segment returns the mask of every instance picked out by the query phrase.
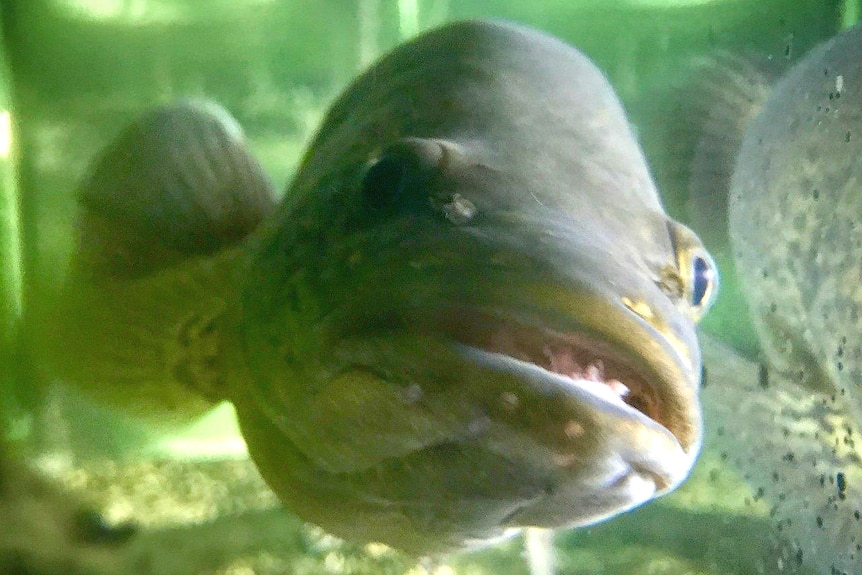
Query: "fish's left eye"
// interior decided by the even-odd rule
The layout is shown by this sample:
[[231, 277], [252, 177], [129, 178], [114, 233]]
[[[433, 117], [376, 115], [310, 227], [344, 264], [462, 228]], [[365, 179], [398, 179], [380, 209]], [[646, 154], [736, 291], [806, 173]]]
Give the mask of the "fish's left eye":
[[694, 254], [690, 261], [690, 289], [689, 287], [690, 298], [689, 302], [693, 309], [702, 309], [699, 315], [702, 315], [711, 305], [717, 293], [718, 281], [718, 272], [714, 262], [710, 256], [704, 253], [702, 254]]
[[423, 215], [434, 211], [429, 193], [434, 177], [440, 173], [443, 155], [443, 147], [436, 140], [416, 138], [403, 138], [385, 148], [368, 164], [362, 177], [360, 188], [363, 200], [370, 209], [378, 213]]
[[677, 260], [677, 267], [682, 284], [681, 297], [681, 304], [693, 321], [698, 321], [709, 309], [717, 298], [719, 284], [719, 272], [714, 260], [706, 250], [700, 240], [695, 233], [684, 225], [671, 221], [669, 227], [671, 239]]

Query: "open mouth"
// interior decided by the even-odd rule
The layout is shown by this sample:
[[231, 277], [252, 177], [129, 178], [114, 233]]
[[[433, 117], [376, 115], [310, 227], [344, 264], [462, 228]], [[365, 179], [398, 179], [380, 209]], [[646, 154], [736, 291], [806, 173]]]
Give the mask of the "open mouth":
[[505, 321], [488, 314], [465, 310], [446, 314], [443, 327], [451, 338], [462, 344], [489, 352], [505, 355], [537, 366], [545, 370], [571, 379], [573, 384], [607, 402], [627, 405], [672, 431], [665, 413], [666, 408], [656, 387], [646, 378], [619, 357], [610, 344], [598, 341], [581, 334], [565, 334], [511, 321]]

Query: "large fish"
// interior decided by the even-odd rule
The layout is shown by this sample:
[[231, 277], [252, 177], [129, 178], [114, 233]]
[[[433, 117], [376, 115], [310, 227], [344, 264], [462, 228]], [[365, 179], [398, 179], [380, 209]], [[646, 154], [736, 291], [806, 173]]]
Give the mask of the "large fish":
[[857, 26], [811, 51], [770, 89], [764, 99], [752, 99], [746, 104], [759, 111], [747, 126], [729, 184], [729, 230], [738, 272], [762, 349], [763, 363], [759, 368], [706, 337], [704, 352], [709, 384], [703, 394], [707, 420], [712, 420], [716, 433], [709, 439], [742, 469], [759, 497], [768, 500], [780, 539], [790, 540], [771, 570], [790, 573], [803, 563], [829, 575], [859, 573], [862, 565], [862, 453], [857, 445], [862, 418], [862, 190], [862, 27]]
[[239, 131], [223, 112], [193, 102], [167, 106], [141, 119], [104, 152], [82, 188], [79, 247], [62, 299], [61, 313], [50, 323], [51, 361], [60, 376], [136, 413], [183, 417], [222, 397], [234, 402], [249, 451], [273, 490], [301, 517], [351, 541], [379, 541], [418, 555], [446, 552], [526, 526], [555, 528], [585, 525], [613, 516], [672, 490], [686, 478], [700, 448], [702, 431], [698, 394], [702, 366], [694, 327], [715, 296], [717, 277], [711, 258], [692, 231], [665, 215], [640, 148], [609, 82], [590, 60], [577, 50], [537, 31], [501, 23], [463, 22], [442, 27], [395, 49], [353, 83], [331, 108], [278, 209], [260, 168], [244, 150]]

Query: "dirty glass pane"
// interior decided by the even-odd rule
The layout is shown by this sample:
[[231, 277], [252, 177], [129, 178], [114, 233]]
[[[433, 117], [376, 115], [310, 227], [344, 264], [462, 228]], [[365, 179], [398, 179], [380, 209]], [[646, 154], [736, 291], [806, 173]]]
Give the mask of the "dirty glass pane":
[[[745, 575], [755, 573], [850, 574], [852, 560], [861, 571], [858, 495], [859, 457], [853, 442], [858, 422], [830, 372], [811, 368], [801, 384], [774, 371], [754, 328], [727, 233], [727, 187], [744, 129], [777, 79], [819, 43], [856, 24], [861, 13], [857, 0], [552, 0], [529, 2], [506, 0], [10, 0], [2, 3], [0, 62], [0, 408], [5, 450], [13, 455], [7, 475], [20, 484], [50, 482], [43, 494], [51, 503], [37, 514], [3, 502], [4, 461], [0, 461], [0, 518], [25, 533], [34, 525], [59, 525], [57, 532], [8, 540], [0, 534], [0, 572], [79, 573], [423, 573], [414, 558], [376, 543], [341, 541], [283, 508], [250, 459], [232, 407], [225, 402], [201, 416], [167, 423], [132, 418], [59, 379], [45, 363], [54, 310], [74, 258], [78, 194], [95, 158], [129, 123], [154, 106], [188, 98], [216, 101], [234, 115], [280, 197], [286, 192], [329, 106], [361, 72], [394, 47], [447, 22], [475, 18], [505, 19], [546, 31], [583, 51], [605, 73], [624, 106], [669, 215], [694, 230], [722, 273], [719, 299], [699, 324], [706, 374], [701, 397], [706, 425], [703, 452], [689, 480], [668, 496], [594, 526], [557, 532], [554, 541], [556, 573]], [[516, 537], [426, 567], [435, 574], [526, 574], [530, 546], [542, 547], [541, 534]], [[72, 543], [82, 509], [98, 510], [116, 541]], [[784, 326], [790, 350], [811, 335]], [[134, 535], [125, 534], [126, 521], [141, 526]], [[802, 349], [806, 369], [818, 360]], [[86, 348], [87, 341], [69, 342], [70, 349]]]

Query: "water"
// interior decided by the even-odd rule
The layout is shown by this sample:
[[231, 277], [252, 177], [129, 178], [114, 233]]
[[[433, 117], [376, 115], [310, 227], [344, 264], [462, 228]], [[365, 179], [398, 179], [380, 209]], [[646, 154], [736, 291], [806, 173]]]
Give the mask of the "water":
[[[183, 430], [155, 430], [120, 419], [45, 378], [18, 347], [21, 309], [34, 318], [55, 293], [70, 257], [74, 189], [94, 153], [140, 111], [180, 95], [205, 96], [222, 103], [236, 115], [277, 187], [283, 190], [329, 101], [368, 63], [401, 40], [443, 21], [468, 17], [503, 17], [545, 29], [585, 51], [606, 71], [631, 114], [671, 215], [688, 222], [685, 171], [691, 152], [681, 147], [668, 107], [685, 99], [687, 63], [726, 47], [743, 54], [762, 54], [788, 64], [859, 16], [856, 2], [757, 0], [639, 0], [525, 3], [512, 1], [381, 0], [286, 2], [271, 0], [17, 0], [2, 5], [4, 61], [0, 67], [0, 343], [0, 413], [9, 442], [72, 493], [86, 496], [112, 521], [135, 519], [146, 528], [135, 548], [120, 559], [140, 573], [406, 573], [415, 567], [410, 559], [380, 547], [344, 544], [276, 509], [277, 503], [247, 459], [229, 407]], [[593, 528], [557, 535], [559, 573], [746, 575], [756, 573], [819, 571], [819, 566], [794, 567], [779, 562], [780, 535], [769, 520], [769, 504], [748, 488], [720, 450], [708, 447], [691, 480], [676, 493], [643, 509]], [[756, 339], [741, 307], [728, 246], [701, 229], [724, 274], [722, 298], [702, 326], [752, 357], [757, 353]], [[488, 550], [458, 558], [438, 574], [526, 573], [520, 539], [512, 539]], [[11, 121], [14, 147], [6, 152], [7, 118]], [[174, 553], [158, 553], [166, 541], [178, 543]]]

